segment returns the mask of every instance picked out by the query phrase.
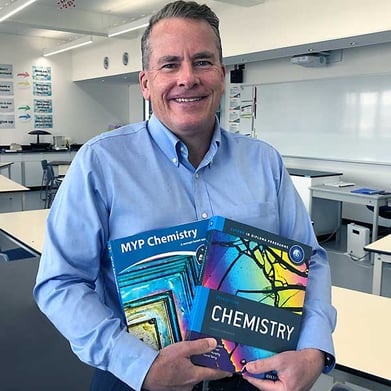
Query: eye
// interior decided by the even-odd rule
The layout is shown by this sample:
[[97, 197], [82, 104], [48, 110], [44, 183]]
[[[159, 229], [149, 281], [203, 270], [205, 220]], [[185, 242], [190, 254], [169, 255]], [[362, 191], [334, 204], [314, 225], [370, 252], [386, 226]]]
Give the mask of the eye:
[[211, 66], [212, 64], [213, 63], [208, 60], [199, 60], [195, 62], [195, 66], [202, 67]]
[[167, 69], [165, 70], [170, 70], [178, 68], [178, 64], [176, 63], [165, 63], [167, 64], [163, 64], [161, 67], [162, 70]]

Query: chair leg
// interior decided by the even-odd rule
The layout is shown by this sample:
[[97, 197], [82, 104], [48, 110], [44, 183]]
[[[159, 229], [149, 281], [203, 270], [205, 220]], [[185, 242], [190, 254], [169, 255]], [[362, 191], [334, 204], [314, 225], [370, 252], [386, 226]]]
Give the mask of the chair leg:
[[41, 183], [40, 199], [44, 201], [46, 200], [47, 192], [48, 180], [47, 173], [48, 172], [44, 171], [43, 172]]

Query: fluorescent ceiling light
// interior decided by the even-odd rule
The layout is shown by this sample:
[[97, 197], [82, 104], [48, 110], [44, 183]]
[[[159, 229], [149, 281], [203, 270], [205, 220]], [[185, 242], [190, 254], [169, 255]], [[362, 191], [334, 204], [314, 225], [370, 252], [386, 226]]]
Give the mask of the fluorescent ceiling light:
[[44, 50], [43, 56], [46, 57], [56, 54], [60, 53], [77, 48], [83, 46], [87, 45], [93, 42], [93, 40], [91, 36], [87, 36], [80, 38], [65, 44], [57, 46], [53, 48]]
[[107, 35], [108, 37], [112, 37], [126, 33], [132, 31], [144, 28], [148, 26], [149, 22], [149, 17], [145, 17], [145, 18], [140, 19], [120, 26], [114, 27], [108, 30], [108, 34]]
[[7, 6], [0, 12], [0, 22], [1, 22], [15, 14], [23, 9], [28, 6], [37, 1], [38, 0], [18, 0]]

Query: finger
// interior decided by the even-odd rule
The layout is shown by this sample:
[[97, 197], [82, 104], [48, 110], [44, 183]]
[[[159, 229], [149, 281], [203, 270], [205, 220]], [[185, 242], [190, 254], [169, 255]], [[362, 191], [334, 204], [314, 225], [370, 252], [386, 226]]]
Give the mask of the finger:
[[278, 367], [276, 360], [273, 358], [276, 356], [265, 359], [261, 359], [249, 362], [245, 365], [245, 367], [246, 371], [253, 374], [257, 374], [269, 372], [277, 369]]
[[217, 347], [217, 341], [213, 338], [203, 338], [197, 340], [185, 342], [183, 347], [187, 353], [188, 356], [197, 355], [207, 353], [211, 351]]

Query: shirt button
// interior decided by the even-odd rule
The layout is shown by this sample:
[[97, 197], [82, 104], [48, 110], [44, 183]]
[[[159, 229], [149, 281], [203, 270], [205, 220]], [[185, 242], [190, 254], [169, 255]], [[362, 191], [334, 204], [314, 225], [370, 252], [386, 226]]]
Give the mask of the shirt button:
[[199, 173], [195, 173], [195, 175], [194, 175], [197, 180], [199, 177]]
[[172, 159], [173, 163], [177, 163], [177, 158], [174, 158]]
[[203, 212], [201, 216], [203, 219], [207, 219], [208, 218], [208, 214], [205, 212]]

